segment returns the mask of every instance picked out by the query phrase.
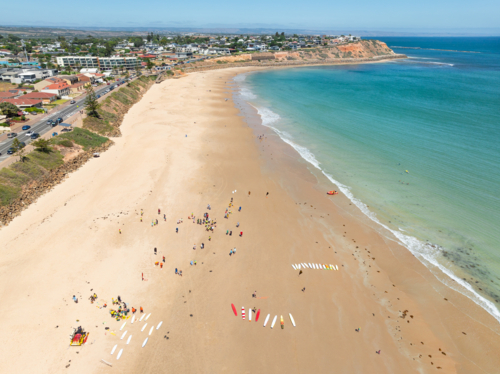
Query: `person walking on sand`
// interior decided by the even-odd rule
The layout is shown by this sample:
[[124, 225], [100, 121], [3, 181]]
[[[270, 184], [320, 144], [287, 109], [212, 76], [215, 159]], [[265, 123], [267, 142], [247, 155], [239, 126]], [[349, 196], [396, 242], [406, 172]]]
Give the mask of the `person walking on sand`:
[[268, 191], [266, 194], [266, 198], [269, 194], [269, 193]]
[[165, 256], [163, 256], [163, 263], [165, 263]]
[[175, 274], [178, 274], [178, 270], [179, 269], [175, 268]]
[[120, 228], [119, 230], [119, 234], [121, 234], [122, 233]]
[[144, 311], [141, 305], [140, 309], [140, 313], [143, 313]]
[[159, 207], [158, 209], [158, 213], [160, 216], [160, 212], [161, 212]]
[[240, 224], [239, 223], [238, 221], [236, 227], [238, 228]]
[[303, 273], [301, 269], [299, 272], [299, 276], [300, 275]]
[[236, 248], [237, 247], [233, 248], [233, 254], [237, 253], [236, 252]]
[[176, 228], [176, 233], [178, 233], [178, 228]]
[[155, 246], [154, 250], [154, 254], [157, 255], [157, 249]]
[[164, 218], [163, 216], [165, 223], [166, 221], [166, 214], [164, 214]]
[[240, 232], [240, 237], [242, 237], [243, 233], [244, 232]]
[[209, 236], [208, 240], [211, 241], [211, 236]]
[[160, 263], [160, 267], [162, 270], [163, 266], [163, 263]]
[[240, 213], [241, 211], [241, 205], [238, 210]]

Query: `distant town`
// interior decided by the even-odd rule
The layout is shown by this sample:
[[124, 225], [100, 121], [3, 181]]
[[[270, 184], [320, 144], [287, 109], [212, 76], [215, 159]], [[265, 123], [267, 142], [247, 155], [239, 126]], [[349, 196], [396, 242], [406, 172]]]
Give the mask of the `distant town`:
[[83, 93], [88, 84], [103, 84], [117, 75], [129, 76], [130, 72], [171, 70], [176, 66], [216, 57], [233, 55], [274, 51], [291, 51], [316, 47], [331, 46], [358, 41], [359, 37], [348, 35], [287, 35], [283, 32], [272, 35], [198, 35], [193, 33], [174, 35], [162, 35], [151, 32], [144, 36], [133, 36], [126, 38], [100, 38], [92, 36], [83, 37], [27, 38], [14, 34], [0, 35], [0, 83], [4, 83], [0, 88], [0, 102], [8, 102], [21, 109], [32, 108], [41, 108], [69, 100]]

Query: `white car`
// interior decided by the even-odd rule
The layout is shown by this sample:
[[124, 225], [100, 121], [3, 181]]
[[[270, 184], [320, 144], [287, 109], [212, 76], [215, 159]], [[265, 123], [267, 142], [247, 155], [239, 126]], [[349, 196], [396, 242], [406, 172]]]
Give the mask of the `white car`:
[[29, 131], [25, 134], [26, 136], [30, 136], [34, 134], [34, 131], [30, 131], [32, 130]]

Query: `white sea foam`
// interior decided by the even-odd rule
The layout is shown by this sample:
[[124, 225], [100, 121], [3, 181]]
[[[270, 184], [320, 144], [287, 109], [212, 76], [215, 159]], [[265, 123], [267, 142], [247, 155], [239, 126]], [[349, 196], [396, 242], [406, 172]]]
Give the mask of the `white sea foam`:
[[334, 184], [338, 186], [339, 190], [353, 202], [367, 217], [393, 234], [401, 244], [407, 248], [412, 253], [427, 267], [430, 265], [438, 269], [448, 277], [456, 282], [449, 282], [446, 277], [438, 276], [436, 277], [444, 284], [469, 298], [489, 313], [500, 323], [500, 311], [496, 308], [495, 304], [483, 297], [474, 290], [471, 285], [455, 275], [451, 270], [440, 264], [438, 260], [439, 250], [430, 246], [414, 237], [403, 233], [404, 230], [395, 230], [386, 225], [379, 220], [374, 212], [370, 211], [367, 205], [353, 195], [350, 188], [336, 180], [331, 175], [327, 173], [320, 167], [321, 163], [317, 159], [315, 155], [307, 148], [296, 143], [291, 135], [277, 128], [276, 125], [281, 118], [279, 115], [268, 108], [251, 105], [256, 109], [262, 120], [262, 125], [270, 128], [279, 135], [281, 139], [297, 151], [302, 158], [319, 170]]

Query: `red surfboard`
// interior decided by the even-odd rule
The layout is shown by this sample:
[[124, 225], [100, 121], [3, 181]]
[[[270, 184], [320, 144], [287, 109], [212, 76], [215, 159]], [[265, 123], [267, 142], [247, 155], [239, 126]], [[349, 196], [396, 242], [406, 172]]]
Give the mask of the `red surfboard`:
[[231, 304], [233, 311], [235, 315], [236, 317], [237, 315], [237, 311], [234, 305], [235, 304]]
[[259, 309], [256, 314], [256, 318], [255, 321], [257, 322], [259, 318], [260, 314], [260, 309]]
[[242, 309], [242, 319], [245, 320], [245, 310], [243, 306]]

